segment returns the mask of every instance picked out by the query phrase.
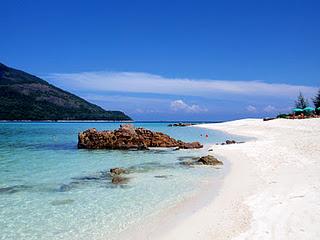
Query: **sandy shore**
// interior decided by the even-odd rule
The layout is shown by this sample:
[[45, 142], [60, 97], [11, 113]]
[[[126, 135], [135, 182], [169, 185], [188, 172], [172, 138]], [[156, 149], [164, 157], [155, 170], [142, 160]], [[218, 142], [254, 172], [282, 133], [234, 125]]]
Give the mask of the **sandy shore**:
[[157, 239], [202, 239], [298, 239], [318, 239], [320, 235], [320, 119], [290, 120], [280, 119], [264, 122], [260, 119], [246, 119], [231, 122], [199, 125], [198, 127], [220, 130], [233, 134], [241, 135], [256, 138], [253, 140], [242, 144], [228, 145], [214, 145], [211, 153], [221, 159], [231, 161], [231, 170], [224, 180], [220, 191], [213, 201], [180, 221], [173, 227], [158, 235]]

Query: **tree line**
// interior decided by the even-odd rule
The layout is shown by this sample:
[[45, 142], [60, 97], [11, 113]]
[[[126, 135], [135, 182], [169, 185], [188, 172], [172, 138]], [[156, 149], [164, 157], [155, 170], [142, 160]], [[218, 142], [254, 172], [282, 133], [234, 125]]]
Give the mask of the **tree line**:
[[[301, 109], [303, 109], [307, 107], [310, 107], [308, 99], [304, 97], [302, 93], [300, 92], [296, 101], [295, 102], [295, 107]], [[319, 108], [320, 106], [320, 89], [319, 89], [315, 97], [313, 98], [312, 99], [313, 105], [314, 103], [315, 108]]]

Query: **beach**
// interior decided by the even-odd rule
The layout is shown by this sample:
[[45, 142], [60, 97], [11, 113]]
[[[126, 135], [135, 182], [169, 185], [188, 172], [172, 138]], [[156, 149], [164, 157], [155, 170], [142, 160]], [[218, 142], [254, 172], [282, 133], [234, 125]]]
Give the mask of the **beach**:
[[2, 0], [1, 4], [0, 81], [0, 240], [311, 240], [320, 239], [320, 28], [320, 1], [101, 1], [38, 1]]
[[198, 125], [197, 127], [224, 131], [228, 133], [250, 137], [252, 140], [240, 144], [224, 145], [213, 145], [211, 153], [220, 159], [231, 163], [231, 169], [224, 179], [216, 197], [209, 203], [180, 220], [174, 225], [164, 231], [156, 237], [149, 234], [148, 239], [253, 239], [317, 239], [320, 234], [320, 129], [320, 119], [310, 119], [296, 120], [278, 119], [264, 122], [260, 119], [245, 119], [230, 122]]
[[[167, 132], [171, 135], [188, 140], [198, 140], [206, 143], [203, 150], [183, 150], [179, 151], [153, 150], [147, 152], [133, 151], [124, 152], [116, 151], [84, 151], [75, 148], [77, 132], [92, 126], [92, 123], [3, 123], [1, 130], [7, 136], [0, 143], [3, 158], [2, 171], [2, 197], [0, 203], [3, 217], [0, 221], [3, 230], [0, 239], [139, 239], [163, 240], [181, 239], [316, 239], [319, 234], [320, 210], [320, 145], [319, 141], [320, 127], [320, 119], [287, 120], [281, 119], [266, 121], [259, 119], [245, 119], [230, 122], [203, 124], [182, 128], [169, 128], [165, 123], [140, 123], [145, 127]], [[178, 157], [198, 157], [208, 154], [213, 155], [225, 164], [217, 168], [209, 166], [182, 167]], [[122, 186], [115, 186], [102, 174], [110, 168], [119, 166], [132, 169], [129, 183]], [[94, 123], [98, 129], [115, 129], [119, 123]], [[234, 139], [242, 143], [221, 145], [226, 139]]]

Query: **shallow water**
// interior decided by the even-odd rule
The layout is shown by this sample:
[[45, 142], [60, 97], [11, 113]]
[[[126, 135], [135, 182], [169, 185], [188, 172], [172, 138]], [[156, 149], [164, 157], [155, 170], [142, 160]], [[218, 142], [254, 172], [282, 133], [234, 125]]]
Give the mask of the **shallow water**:
[[[95, 127], [99, 130], [118, 128], [120, 123], [0, 123], [0, 239], [111, 239], [116, 238], [117, 234], [136, 222], [186, 198], [197, 190], [200, 182], [220, 173], [217, 169], [205, 167], [188, 167], [182, 166], [178, 163], [184, 157], [201, 156], [207, 153], [207, 147], [210, 143], [221, 142], [231, 138], [238, 140], [242, 139], [216, 131], [212, 131], [191, 127], [167, 127], [167, 123], [136, 123], [135, 125], [167, 133], [171, 136], [186, 141], [199, 141], [205, 144], [205, 148], [200, 150], [183, 150], [175, 151], [168, 149], [159, 149], [147, 151], [85, 150], [76, 148], [77, 140], [77, 133], [91, 127]], [[119, 185], [112, 184], [108, 171], [114, 167], [124, 167], [130, 169], [129, 180], [127, 184]], [[208, 133], [208, 139], [199, 135]]]

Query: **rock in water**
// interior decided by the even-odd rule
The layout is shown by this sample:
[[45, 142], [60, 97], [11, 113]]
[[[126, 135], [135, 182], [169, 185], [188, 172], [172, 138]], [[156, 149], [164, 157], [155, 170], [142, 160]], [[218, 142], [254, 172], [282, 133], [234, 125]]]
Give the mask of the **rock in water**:
[[62, 205], [69, 204], [73, 203], [75, 201], [72, 199], [65, 199], [61, 200], [55, 200], [51, 202], [51, 205], [56, 206]]
[[226, 142], [224, 143], [229, 144], [235, 144], [237, 142], [234, 140], [226, 140]]
[[223, 165], [223, 162], [210, 155], [206, 155], [208, 156], [204, 156], [200, 158], [200, 159], [196, 162], [201, 163], [205, 165]]
[[186, 142], [178, 141], [179, 143], [179, 149], [188, 149], [201, 148], [204, 146], [202, 145], [198, 142], [184, 143]]
[[[233, 144], [244, 143], [242, 142], [238, 142], [234, 140], [226, 140], [226, 141], [220, 144], [220, 145], [228, 145]], [[215, 144], [218, 145], [219, 145], [219, 144]]]
[[178, 164], [185, 166], [189, 166], [198, 165], [198, 162], [197, 161], [189, 160], [185, 160], [187, 161], [183, 161]]
[[181, 149], [202, 148], [204, 146], [197, 142], [188, 143], [172, 138], [164, 133], [158, 132], [154, 132], [150, 130], [142, 128], [136, 128], [129, 124], [121, 125], [120, 128], [113, 131], [98, 131], [94, 128], [79, 133], [78, 138], [78, 148], [93, 149], [127, 149], [146, 150], [150, 147], [177, 147]]
[[129, 182], [129, 178], [118, 176], [114, 176], [112, 179], [112, 184], [127, 184]]
[[211, 166], [219, 165], [223, 165], [223, 162], [210, 155], [206, 155], [208, 156], [198, 157], [188, 157], [190, 158], [184, 157], [180, 158], [180, 160], [184, 160], [180, 162], [180, 164], [186, 166], [203, 165], [213, 165]]
[[111, 170], [110, 168], [110, 173], [113, 175], [118, 175], [127, 173], [127, 170], [122, 168], [112, 168]]
[[71, 185], [66, 184], [62, 184], [59, 189], [60, 192], [65, 192], [70, 191], [72, 187], [71, 186]]
[[184, 123], [180, 122], [178, 123], [170, 124], [167, 126], [172, 127], [182, 127], [191, 126], [195, 124], [193, 123]]

